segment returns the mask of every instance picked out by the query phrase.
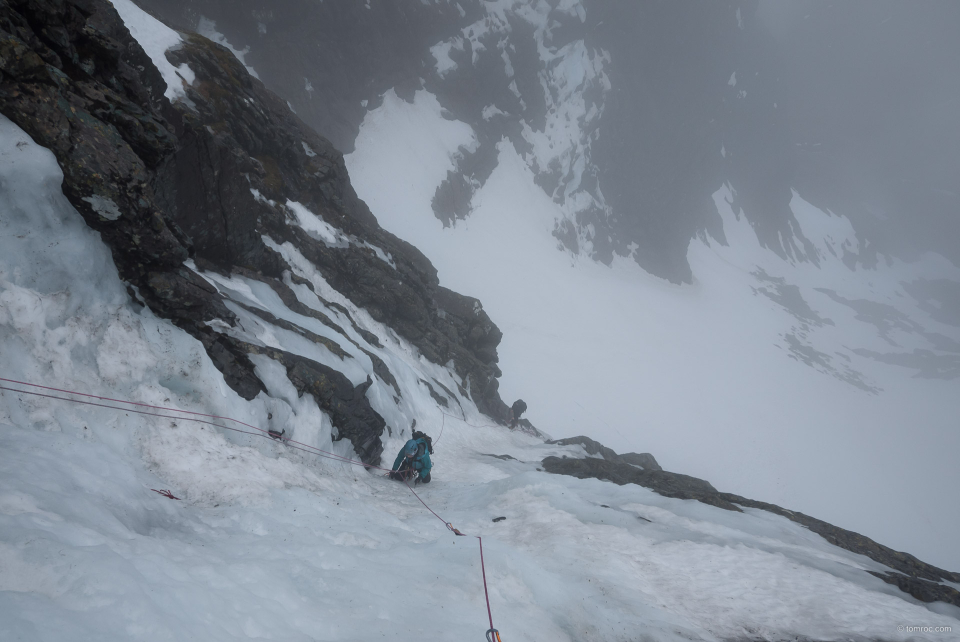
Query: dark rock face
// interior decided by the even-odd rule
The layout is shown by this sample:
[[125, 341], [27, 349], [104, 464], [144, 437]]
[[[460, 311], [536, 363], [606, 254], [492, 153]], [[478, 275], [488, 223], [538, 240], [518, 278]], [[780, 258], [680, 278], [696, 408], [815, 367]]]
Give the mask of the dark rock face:
[[652, 489], [664, 496], [681, 499], [693, 499], [728, 510], [741, 511], [736, 506], [720, 497], [716, 490], [708, 482], [689, 476], [670, 472], [639, 469], [631, 465], [597, 458], [576, 459], [551, 457], [544, 458], [542, 465], [546, 472], [569, 475], [582, 479], [593, 478], [611, 481], [620, 485], [632, 483]]
[[[452, 360], [481, 410], [502, 421], [508, 413], [497, 392], [497, 346], [502, 335], [477, 302], [439, 286], [435, 269], [418, 250], [383, 230], [350, 185], [341, 154], [297, 118], [284, 103], [250, 75], [230, 51], [197, 35], [186, 35], [182, 46], [166, 54], [175, 65], [188, 64], [197, 79], [185, 88], [186, 100], [169, 103], [162, 77], [106, 0], [0, 0], [0, 111], [55, 154], [64, 172], [63, 193], [110, 247], [119, 272], [151, 309], [199, 339], [231, 387], [248, 400], [264, 389], [247, 354], [264, 350], [211, 330], [206, 321], [236, 322], [217, 291], [183, 264], [190, 257], [200, 269], [242, 273], [270, 284], [291, 305], [297, 299], [281, 279], [292, 271], [283, 258], [262, 240], [266, 235], [279, 244], [289, 242], [314, 265], [332, 286], [417, 347], [429, 360], [443, 364]], [[283, 363], [300, 393], [310, 392], [333, 418], [341, 439], [347, 436], [367, 463], [379, 463], [384, 422], [365, 399], [366, 386], [355, 387], [342, 375], [310, 360], [279, 353], [268, 355]], [[330, 247], [290, 224], [289, 201], [296, 201], [357, 242]], [[375, 361], [375, 374], [396, 389], [396, 381], [383, 363]], [[342, 331], [328, 319], [314, 311], [309, 315]], [[393, 263], [381, 259], [371, 246], [381, 249]]]
[[601, 455], [607, 462], [622, 463], [641, 467], [649, 471], [661, 471], [662, 469], [652, 454], [648, 453], [629, 453], [621, 455], [609, 448], [586, 436], [579, 436], [549, 441], [548, 444], [563, 445], [581, 445], [589, 455]]
[[181, 236], [154, 204], [149, 181], [152, 169], [176, 147], [176, 137], [159, 112], [163, 98], [163, 80], [143, 51], [135, 46], [109, 3], [0, 3], [0, 102], [3, 113], [56, 154], [64, 173], [63, 191], [92, 228], [98, 230], [128, 274], [132, 271], [142, 278], [151, 268], [171, 272], [171, 282], [186, 278], [172, 272], [189, 256]]
[[927, 602], [940, 601], [960, 606], [960, 592], [939, 582], [960, 582], [960, 573], [952, 573], [925, 563], [911, 555], [893, 550], [857, 533], [839, 528], [821, 520], [768, 503], [751, 500], [734, 494], [719, 492], [708, 482], [689, 476], [656, 469], [638, 469], [627, 460], [638, 460], [645, 456], [635, 454], [619, 455], [595, 441], [583, 436], [550, 442], [560, 445], [579, 444], [584, 446], [589, 454], [600, 454], [605, 458], [587, 458], [583, 459], [548, 457], [541, 463], [546, 472], [573, 476], [581, 479], [592, 478], [610, 481], [619, 485], [631, 483], [646, 487], [666, 497], [695, 500], [727, 510], [742, 512], [741, 507], [765, 510], [789, 519], [820, 535], [833, 545], [868, 557], [894, 570], [885, 574], [870, 573], [899, 588], [919, 600]]
[[873, 575], [888, 583], [896, 586], [901, 590], [924, 602], [931, 602], [940, 601], [960, 606], [960, 592], [953, 588], [939, 583], [893, 572], [881, 573], [867, 571]]
[[380, 437], [385, 427], [384, 419], [371, 408], [365, 396], [366, 390], [373, 384], [369, 376], [366, 382], [355, 387], [340, 373], [324, 365], [288, 352], [247, 345], [248, 351], [263, 353], [286, 366], [288, 377], [300, 394], [307, 392], [313, 395], [321, 409], [329, 414], [338, 431], [338, 438], [349, 438], [362, 461], [370, 463], [379, 462], [383, 449]]
[[626, 453], [619, 455], [620, 460], [632, 465], [639, 466], [647, 470], [655, 471], [659, 471], [663, 470], [657, 462], [652, 454], [648, 453]]
[[615, 461], [617, 458], [617, 453], [611, 449], [604, 446], [600, 443], [586, 436], [578, 436], [574, 437], [548, 441], [547, 444], [560, 445], [581, 445], [589, 455], [600, 455], [609, 461]]

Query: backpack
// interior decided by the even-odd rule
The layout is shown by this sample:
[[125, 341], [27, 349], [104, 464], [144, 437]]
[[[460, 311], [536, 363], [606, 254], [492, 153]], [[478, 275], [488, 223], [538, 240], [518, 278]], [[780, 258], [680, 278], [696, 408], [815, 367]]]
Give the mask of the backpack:
[[432, 442], [432, 438], [427, 435], [421, 431], [414, 430], [411, 437], [415, 440], [422, 439], [426, 442], [429, 454], [433, 454], [434, 452]]

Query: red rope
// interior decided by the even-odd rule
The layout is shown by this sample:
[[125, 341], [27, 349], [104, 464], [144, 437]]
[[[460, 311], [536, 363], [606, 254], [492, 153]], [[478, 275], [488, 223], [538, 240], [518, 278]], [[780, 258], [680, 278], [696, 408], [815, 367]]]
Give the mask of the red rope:
[[490, 630], [494, 630], [489, 598], [485, 573], [485, 568], [483, 559], [482, 538], [477, 536], [480, 548], [481, 565], [487, 609], [490, 626]]
[[435, 516], [442, 522], [446, 525], [449, 524], [427, 505], [420, 497], [404, 476], [403, 480], [406, 485], [413, 494], [427, 510], [431, 512]]
[[[105, 397], [8, 379], [0, 377], [0, 381], [62, 393], [156, 410], [193, 415], [193, 417], [186, 417], [113, 406], [106, 404], [61, 397], [49, 394], [0, 386], [0, 390], [109, 409], [149, 416], [184, 421], [191, 421], [240, 433], [273, 440], [268, 431], [232, 418], [124, 400]], [[287, 439], [282, 441], [290, 447], [317, 456], [389, 472], [393, 470], [344, 457], [294, 440]], [[481, 538], [476, 536], [480, 545], [481, 566], [487, 610], [490, 626], [488, 633], [494, 632], [498, 641], [500, 635], [493, 627], [492, 616], [485, 572]], [[466, 536], [446, 521], [423, 500], [405, 478], [406, 486], [427, 510], [441, 521], [451, 531], [457, 536]], [[257, 432], [249, 431], [194, 417], [202, 417], [234, 422], [252, 429]], [[149, 489], [171, 499], [178, 499], [168, 490]]]
[[[79, 400], [66, 398], [43, 393], [21, 390], [0, 386], [0, 390], [70, 402], [85, 405], [99, 407], [138, 414], [182, 421], [191, 421], [220, 428], [238, 433], [261, 437], [272, 440], [267, 431], [256, 428], [259, 432], [252, 432], [201, 419], [156, 413]], [[303, 451], [316, 456], [375, 469], [389, 471], [388, 469], [354, 460], [307, 445], [302, 443], [300, 446], [292, 445], [288, 447]], [[124, 402], [120, 403], [151, 407], [146, 404], [139, 404], [135, 402]], [[73, 393], [69, 391], [62, 391], [68, 394], [76, 394], [96, 398], [94, 395], [83, 395], [83, 393]], [[190, 414], [212, 417], [212, 415], [205, 415], [183, 411]], [[284, 443], [299, 443], [284, 439]], [[35, 386], [40, 388], [52, 389], [44, 386]], [[175, 411], [177, 409], [167, 409]]]
[[[111, 398], [45, 386], [31, 383], [8, 379], [0, 377], [1, 381], [90, 398], [154, 409], [187, 414], [202, 417], [230, 421], [262, 433], [272, 439], [268, 431], [230, 417], [200, 413], [181, 409], [154, 405], [131, 401]], [[387, 470], [316, 448], [307, 444], [290, 439], [284, 439], [284, 443], [290, 443], [332, 456], [345, 462], [381, 470]], [[253, 434], [247, 432], [208, 422], [186, 418], [174, 417], [172, 418], [196, 421], [247, 434]], [[51, 396], [51, 398], [80, 403], [87, 403], [77, 400], [60, 398]], [[114, 406], [100, 406], [117, 410]], [[16, 390], [0, 387], [0, 389], [10, 390], [16, 392]], [[23, 391], [27, 394], [38, 394]], [[126, 411], [128, 409], [118, 409]]]
[[[482, 545], [482, 537], [475, 536], [478, 540], [480, 551], [481, 567], [486, 605], [490, 627], [488, 633], [488, 637], [491, 632], [495, 634], [498, 642], [500, 639], [499, 632], [494, 628], [492, 618], [492, 612], [489, 598], [487, 582], [485, 574], [485, 566]], [[404, 480], [410, 490], [423, 506], [441, 521], [450, 530], [457, 536], [467, 536], [457, 529], [449, 522], [447, 522], [427, 505], [408, 482]]]

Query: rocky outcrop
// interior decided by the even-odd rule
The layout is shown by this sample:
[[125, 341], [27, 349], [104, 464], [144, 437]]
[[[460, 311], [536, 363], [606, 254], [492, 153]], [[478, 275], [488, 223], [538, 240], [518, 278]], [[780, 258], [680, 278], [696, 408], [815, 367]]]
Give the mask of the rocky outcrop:
[[923, 602], [934, 602], [939, 601], [960, 606], [960, 593], [955, 588], [936, 582], [894, 572], [879, 573], [872, 571], [867, 571], [872, 575], [879, 578], [888, 583], [896, 586], [902, 591]]
[[613, 450], [590, 438], [583, 435], [579, 436], [548, 441], [545, 443], [557, 445], [581, 445], [589, 455], [601, 455], [606, 461], [639, 466], [650, 471], [661, 471], [662, 469], [652, 454], [648, 453], [634, 453], [618, 454]]
[[926, 602], [940, 601], [960, 606], [960, 591], [941, 582], [960, 583], [960, 573], [952, 573], [925, 563], [911, 555], [893, 550], [857, 533], [840, 528], [818, 519], [771, 504], [748, 499], [734, 494], [720, 492], [704, 480], [659, 469], [639, 469], [628, 460], [640, 461], [646, 455], [619, 455], [594, 440], [582, 436], [549, 442], [558, 445], [582, 445], [590, 455], [598, 455], [602, 457], [573, 458], [549, 456], [541, 464], [546, 472], [573, 476], [581, 479], [592, 478], [609, 481], [621, 485], [632, 483], [648, 488], [666, 497], [695, 500], [727, 510], [742, 512], [742, 507], [764, 510], [781, 516], [802, 525], [836, 546], [865, 556], [894, 570], [885, 573], [869, 572], [886, 582], [897, 586], [917, 599]]
[[546, 472], [573, 476], [581, 479], [592, 478], [611, 481], [620, 485], [632, 483], [649, 488], [667, 497], [682, 499], [693, 499], [722, 508], [740, 512], [739, 508], [730, 502], [721, 498], [718, 492], [707, 482], [690, 476], [659, 470], [645, 470], [626, 463], [608, 461], [600, 458], [563, 458], [551, 456], [543, 459], [542, 466]]
[[656, 471], [663, 470], [651, 453], [626, 453], [619, 455], [620, 459], [626, 463], [636, 466], [639, 466], [647, 470]]
[[[293, 270], [263, 239], [292, 244], [332, 286], [418, 348], [430, 361], [453, 364], [481, 410], [502, 421], [508, 410], [498, 396], [497, 346], [502, 335], [477, 301], [440, 287], [435, 269], [417, 249], [383, 230], [350, 185], [342, 156], [329, 142], [305, 126], [282, 101], [263, 87], [228, 50], [197, 35], [185, 34], [182, 46], [166, 53], [173, 65], [188, 65], [196, 79], [183, 87], [185, 98], [171, 103], [165, 96], [164, 80], [107, 0], [0, 0], [0, 111], [55, 154], [64, 174], [63, 193], [110, 248], [121, 277], [129, 284], [132, 295], [200, 340], [230, 386], [247, 399], [264, 390], [247, 355], [256, 347], [210, 329], [208, 321], [236, 322], [217, 291], [183, 263], [189, 258], [201, 269], [256, 275], [292, 302], [282, 278]], [[370, 406], [363, 392], [317, 363], [291, 362], [292, 355], [273, 355], [285, 365], [301, 393], [309, 390], [334, 419], [340, 437], [348, 437], [366, 462], [378, 464], [383, 420]], [[326, 244], [291, 223], [292, 204], [303, 205], [351, 242]], [[376, 375], [394, 386], [393, 376], [380, 361]]]

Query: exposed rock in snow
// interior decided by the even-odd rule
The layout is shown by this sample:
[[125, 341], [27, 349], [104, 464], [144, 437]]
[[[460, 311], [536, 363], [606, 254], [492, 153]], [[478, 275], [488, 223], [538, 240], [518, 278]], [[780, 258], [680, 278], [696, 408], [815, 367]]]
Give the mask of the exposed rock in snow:
[[639, 469], [631, 465], [602, 458], [576, 458], [551, 456], [544, 459], [542, 463], [544, 470], [549, 473], [570, 475], [581, 479], [592, 478], [610, 481], [621, 485], [631, 483], [650, 488], [667, 497], [682, 499], [693, 499], [728, 510], [740, 511], [736, 506], [720, 498], [715, 488], [706, 481], [690, 476], [659, 470], [651, 470]]
[[635, 466], [639, 466], [647, 470], [658, 471], [662, 469], [652, 454], [648, 453], [633, 453], [619, 454], [595, 440], [583, 435], [579, 436], [549, 441], [546, 443], [561, 445], [581, 445], [588, 455], [599, 455], [606, 461], [618, 463], [624, 463]]
[[[255, 349], [250, 343], [210, 322], [216, 319], [236, 327], [239, 313], [223, 305], [225, 297], [199, 275], [205, 269], [248, 269], [278, 283], [285, 272], [296, 272], [275, 247], [288, 245], [307, 258], [323, 277], [356, 304], [412, 342], [433, 363], [453, 361], [463, 382], [485, 412], [502, 419], [507, 412], [497, 393], [496, 347], [502, 335], [486, 314], [469, 300], [439, 286], [435, 269], [415, 248], [382, 230], [349, 184], [341, 155], [326, 141], [308, 128], [256, 80], [228, 50], [194, 34], [157, 40], [152, 34], [175, 33], [136, 8], [124, 7], [139, 32], [171, 66], [188, 66], [196, 74], [173, 104], [163, 99], [161, 77], [107, 2], [94, 2], [92, 15], [69, 3], [22, 9], [29, 18], [42, 9], [45, 23], [59, 26], [67, 36], [47, 48], [23, 19], [13, 28], [23, 62], [4, 70], [8, 88], [0, 98], [0, 110], [53, 150], [65, 171], [64, 193], [112, 248], [119, 271], [155, 313], [170, 318], [201, 340], [234, 389], [248, 399], [264, 389], [246, 355]], [[333, 384], [345, 396], [342, 436], [349, 437], [365, 461], [378, 462], [383, 421], [352, 385]], [[324, 224], [350, 242], [329, 244], [311, 237], [306, 228], [287, 225], [288, 210], [274, 203], [295, 202], [317, 225]], [[90, 73], [59, 62], [82, 56], [93, 61]], [[80, 42], [83, 27], [98, 33], [97, 40]], [[199, 272], [182, 266], [188, 256], [196, 259]], [[330, 411], [332, 402], [319, 394], [317, 399]], [[110, 57], [113, 50], [126, 52], [120, 58]], [[322, 364], [313, 364], [312, 371], [324, 372]]]
[[925, 602], [943, 601], [960, 607], [960, 591], [942, 582], [960, 583], [960, 575], [929, 565], [908, 554], [895, 551], [859, 534], [840, 528], [798, 512], [787, 510], [772, 504], [750, 500], [733, 494], [719, 492], [708, 482], [689, 476], [651, 468], [640, 470], [624, 461], [630, 456], [621, 456], [585, 436], [550, 442], [560, 445], [583, 444], [588, 454], [600, 453], [603, 458], [546, 457], [541, 464], [546, 472], [573, 476], [581, 479], [594, 478], [613, 482], [620, 485], [635, 484], [651, 489], [666, 497], [695, 500], [727, 510], [742, 512], [741, 507], [762, 509], [781, 516], [803, 525], [835, 545], [858, 554], [862, 554], [895, 570], [881, 573], [868, 571], [872, 574]]
[[690, 476], [664, 471], [650, 453], [620, 455], [589, 437], [579, 436], [546, 442], [560, 446], [581, 445], [588, 456], [584, 458], [549, 456], [541, 463], [545, 472], [573, 476], [581, 479], [594, 478], [613, 482], [620, 485], [631, 483], [649, 488], [666, 497], [697, 500], [706, 504], [733, 511], [741, 511], [741, 506], [766, 510], [801, 524], [822, 536], [836, 546], [864, 555], [896, 570], [883, 573], [868, 571], [876, 576], [925, 602], [943, 601], [960, 607], [960, 591], [941, 582], [960, 582], [960, 575], [927, 564], [908, 554], [895, 551], [868, 538], [797, 512], [791, 511], [769, 503], [759, 502], [728, 493], [720, 493], [708, 482]]

